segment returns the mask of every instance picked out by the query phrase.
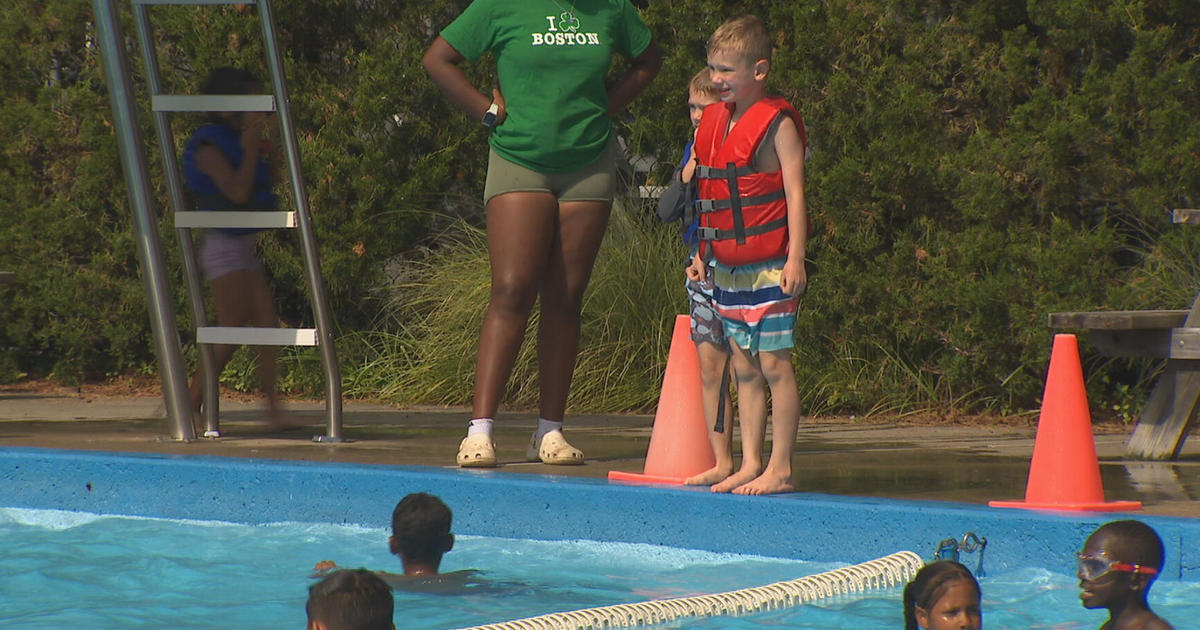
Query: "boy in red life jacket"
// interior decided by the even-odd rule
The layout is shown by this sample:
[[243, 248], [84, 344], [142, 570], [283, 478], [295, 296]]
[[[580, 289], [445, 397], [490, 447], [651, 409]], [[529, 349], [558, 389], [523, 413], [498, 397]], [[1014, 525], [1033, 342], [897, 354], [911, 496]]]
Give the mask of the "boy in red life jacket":
[[[798, 300], [806, 285], [805, 259], [808, 228], [803, 186], [804, 128], [799, 114], [783, 99], [766, 95], [765, 81], [770, 68], [771, 41], [760, 19], [747, 15], [728, 20], [713, 33], [707, 44], [708, 67], [722, 101], [704, 109], [694, 147], [698, 162], [695, 174], [699, 181], [700, 249], [688, 270], [689, 279], [704, 280], [707, 260], [714, 260], [714, 299], [731, 347], [739, 397], [743, 460], [738, 471], [712, 486], [713, 491], [755, 495], [793, 491], [792, 456], [799, 420], [799, 396], [790, 359]], [[771, 391], [773, 435], [771, 455], [764, 468], [763, 451], [766, 422], [766, 386]]]

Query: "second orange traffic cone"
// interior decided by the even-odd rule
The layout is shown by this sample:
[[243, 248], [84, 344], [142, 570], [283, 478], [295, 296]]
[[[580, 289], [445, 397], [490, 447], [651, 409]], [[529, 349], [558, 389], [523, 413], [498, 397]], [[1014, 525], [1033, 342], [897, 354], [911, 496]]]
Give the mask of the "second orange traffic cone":
[[709, 438], [709, 431], [703, 412], [698, 352], [690, 337], [690, 316], [677, 315], [675, 322], [667, 363], [643, 473], [609, 471], [608, 480], [649, 483], [682, 484], [685, 479], [710, 469], [716, 464]]
[[1045, 510], [1110, 512], [1140, 510], [1143, 505], [1137, 501], [1105, 501], [1076, 338], [1068, 333], [1055, 335], [1024, 501], [989, 501], [991, 507], [1021, 508]]

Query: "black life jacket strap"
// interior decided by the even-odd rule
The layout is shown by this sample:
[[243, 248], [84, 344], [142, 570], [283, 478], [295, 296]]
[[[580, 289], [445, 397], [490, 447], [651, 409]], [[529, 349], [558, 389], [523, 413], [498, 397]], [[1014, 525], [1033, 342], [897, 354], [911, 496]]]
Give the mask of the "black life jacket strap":
[[[711, 212], [728, 209], [732, 207], [732, 199], [699, 199], [695, 201], [696, 210], [701, 213]], [[785, 191], [781, 189], [774, 192], [761, 195], [740, 198], [740, 203], [741, 207], [763, 205], [781, 199], [785, 197]]]
[[[697, 229], [696, 234], [699, 239], [708, 241], [725, 240], [736, 238], [737, 234], [736, 229], [721, 229], [701, 226]], [[787, 218], [783, 217], [761, 225], [749, 227], [743, 229], [744, 236], [756, 236], [787, 227]]]
[[725, 400], [728, 395], [728, 391], [730, 378], [729, 369], [731, 357], [731, 353], [727, 352], [722, 375], [722, 380], [717, 405], [716, 416], [713, 431], [719, 433], [726, 433], [725, 419]]
[[727, 180], [731, 209], [734, 237], [739, 245], [745, 243], [747, 235], [745, 229], [741, 195], [738, 185], [738, 178], [736, 174], [736, 165], [731, 161], [727, 166], [726, 172], [728, 173]]
[[751, 165], [735, 166], [731, 162], [727, 168], [715, 168], [703, 165], [697, 165], [694, 172], [694, 177], [704, 179], [728, 179], [731, 174], [735, 178], [754, 174], [758, 172]]

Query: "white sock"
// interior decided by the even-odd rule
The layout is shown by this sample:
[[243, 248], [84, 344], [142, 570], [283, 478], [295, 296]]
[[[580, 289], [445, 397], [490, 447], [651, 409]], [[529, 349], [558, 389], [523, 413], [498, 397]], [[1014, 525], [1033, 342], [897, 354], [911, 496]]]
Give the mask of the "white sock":
[[535, 441], [539, 441], [548, 433], [554, 431], [561, 431], [563, 426], [563, 422], [547, 420], [539, 417], [537, 430], [535, 434]]
[[468, 426], [468, 437], [480, 434], [492, 436], [494, 420], [491, 418], [474, 418], [469, 421]]

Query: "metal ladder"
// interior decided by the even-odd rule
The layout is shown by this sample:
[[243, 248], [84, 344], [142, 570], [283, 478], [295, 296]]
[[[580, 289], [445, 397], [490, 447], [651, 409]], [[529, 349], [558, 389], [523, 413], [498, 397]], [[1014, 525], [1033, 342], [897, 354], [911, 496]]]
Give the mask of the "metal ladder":
[[[312, 439], [319, 442], [342, 442], [342, 405], [340, 371], [335, 354], [325, 290], [291, 116], [282, 62], [275, 37], [275, 28], [270, 0], [254, 1], [261, 25], [273, 93], [262, 95], [164, 95], [148, 13], [150, 5], [246, 5], [248, 0], [131, 0], [151, 98], [151, 107], [188, 290], [204, 382], [204, 437], [219, 437], [219, 393], [211, 346], [215, 344], [254, 345], [297, 345], [318, 346], [325, 371], [327, 434]], [[187, 211], [175, 145], [167, 115], [172, 112], [205, 112], [210, 111], [271, 111], [277, 115], [285, 164], [289, 174], [295, 211], [233, 211], [211, 212]], [[298, 229], [316, 328], [306, 329], [207, 326], [204, 295], [191, 234], [193, 228], [269, 228]], [[173, 437], [180, 440], [194, 440], [187, 383], [170, 303], [149, 188], [149, 175], [141, 155], [141, 143], [120, 24], [113, 0], [93, 0], [97, 20], [96, 24], [114, 111], [114, 117], [139, 240], [139, 253], [148, 294], [159, 361]]]

